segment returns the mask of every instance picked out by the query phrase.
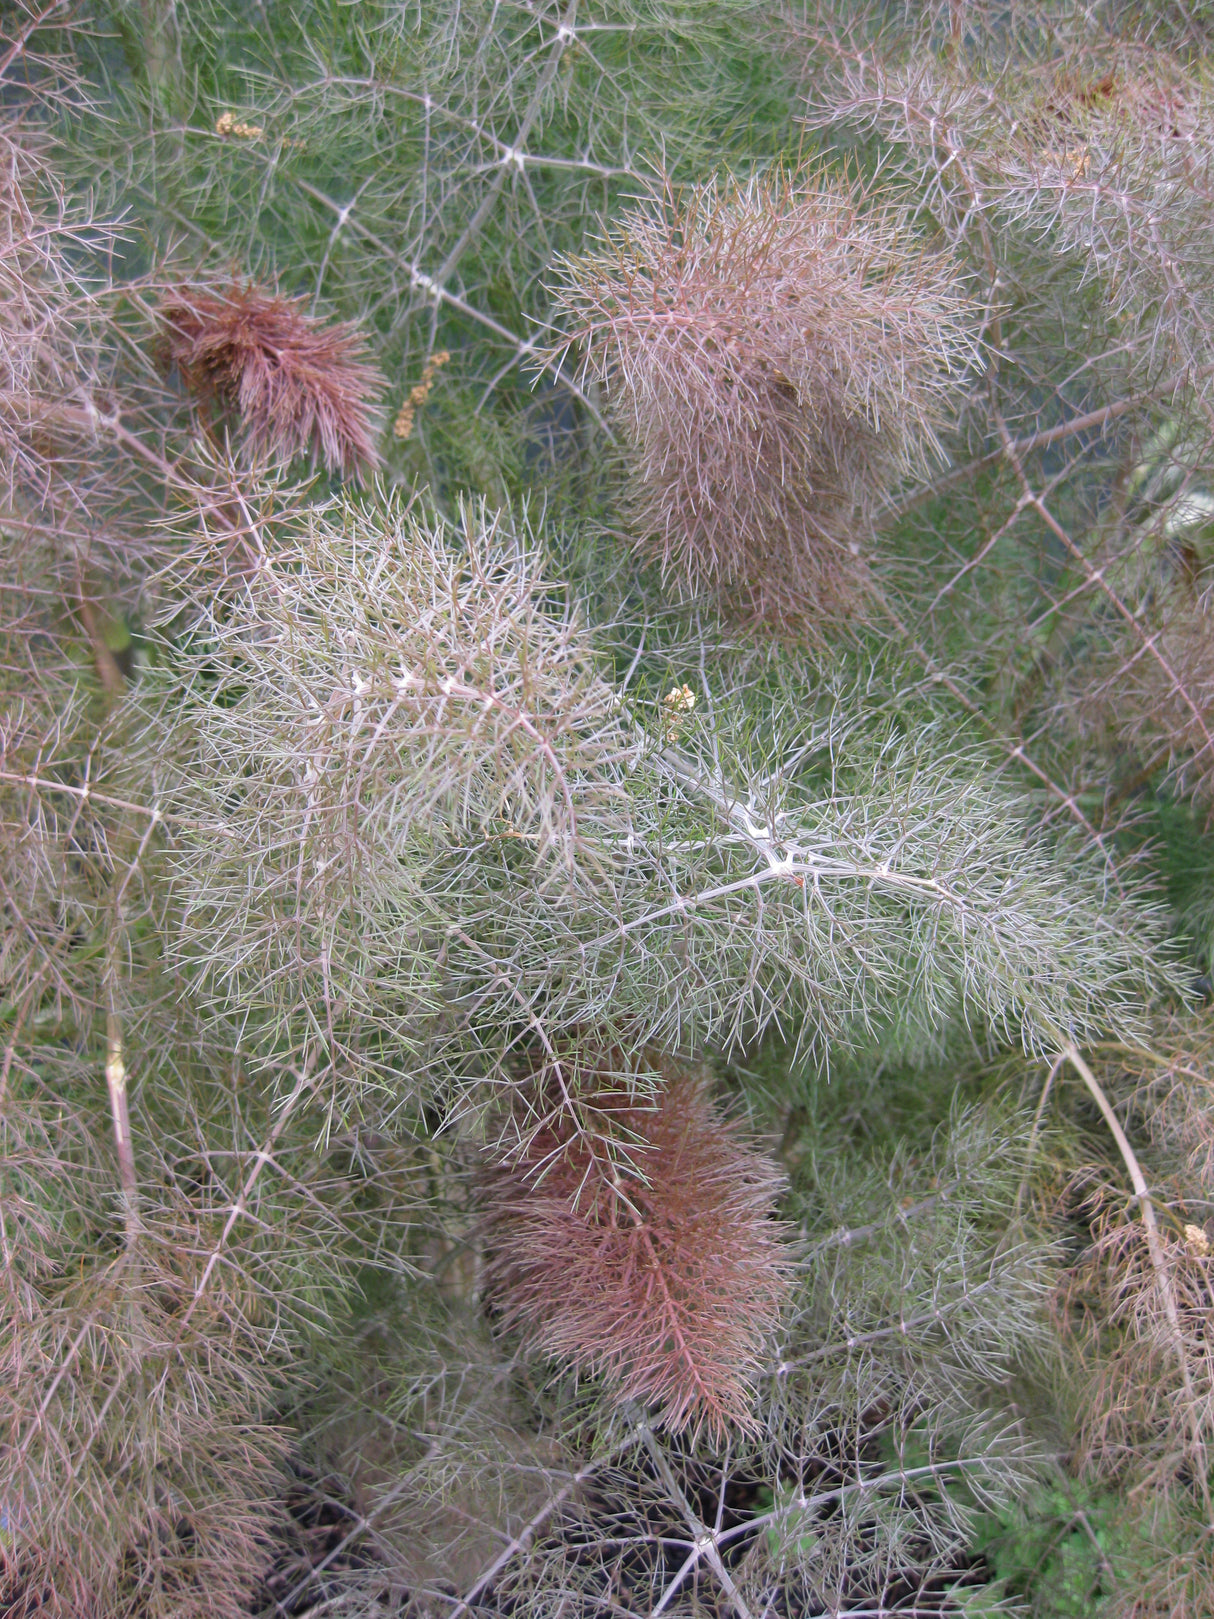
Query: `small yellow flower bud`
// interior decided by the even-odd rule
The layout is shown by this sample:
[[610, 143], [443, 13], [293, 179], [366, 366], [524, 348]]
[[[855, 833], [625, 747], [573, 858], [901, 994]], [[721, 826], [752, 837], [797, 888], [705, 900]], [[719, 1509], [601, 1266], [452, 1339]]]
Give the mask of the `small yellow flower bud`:
[[448, 351], [442, 350], [432, 356], [427, 362], [423, 370], [421, 382], [412, 387], [395, 420], [393, 429], [395, 438], [406, 440], [411, 436], [416, 411], [426, 403], [438, 370], [448, 363], [450, 356]]
[[263, 126], [252, 125], [238, 120], [235, 114], [229, 111], [220, 115], [216, 122], [215, 131], [220, 136], [234, 135], [242, 139], [253, 140], [261, 138], [264, 134]]
[[1186, 1223], [1183, 1228], [1185, 1240], [1191, 1251], [1201, 1257], [1208, 1257], [1211, 1251], [1210, 1241], [1204, 1228], [1196, 1224]]
[[675, 742], [680, 734], [684, 717], [692, 711], [696, 704], [696, 695], [685, 682], [681, 687], [676, 686], [661, 700], [665, 713], [665, 739], [669, 742]]

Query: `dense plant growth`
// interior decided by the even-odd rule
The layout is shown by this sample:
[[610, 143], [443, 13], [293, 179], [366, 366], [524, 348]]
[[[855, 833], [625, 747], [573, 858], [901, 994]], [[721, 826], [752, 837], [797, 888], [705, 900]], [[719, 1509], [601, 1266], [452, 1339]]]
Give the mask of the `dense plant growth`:
[[1211, 1609], [1214, 841], [1214, 21], [1203, 6], [790, 4], [783, 0], [137, 0], [14, 0], [0, 18], [0, 1612], [100, 1619], [215, 1616], [972, 1615], [1208, 1616]]

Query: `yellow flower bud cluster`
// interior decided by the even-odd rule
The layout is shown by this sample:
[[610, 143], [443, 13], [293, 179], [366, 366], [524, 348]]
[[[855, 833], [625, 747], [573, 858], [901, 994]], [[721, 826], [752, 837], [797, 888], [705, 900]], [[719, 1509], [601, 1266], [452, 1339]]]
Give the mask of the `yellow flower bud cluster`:
[[1200, 1257], [1208, 1257], [1211, 1252], [1211, 1243], [1204, 1228], [1196, 1224], [1186, 1223], [1183, 1229], [1186, 1242], [1191, 1251]]
[[397, 439], [406, 440], [411, 436], [416, 411], [424, 405], [432, 388], [438, 372], [450, 359], [448, 351], [442, 350], [432, 356], [425, 365], [421, 381], [411, 389], [396, 418], [393, 431]]
[[667, 741], [677, 741], [684, 720], [694, 709], [697, 701], [696, 695], [686, 683], [681, 686], [673, 687], [662, 700], [665, 716], [665, 736]]
[[215, 132], [222, 137], [232, 135], [245, 140], [259, 140], [264, 134], [263, 126], [249, 124], [238, 120], [235, 114], [229, 111], [220, 115], [216, 122]]

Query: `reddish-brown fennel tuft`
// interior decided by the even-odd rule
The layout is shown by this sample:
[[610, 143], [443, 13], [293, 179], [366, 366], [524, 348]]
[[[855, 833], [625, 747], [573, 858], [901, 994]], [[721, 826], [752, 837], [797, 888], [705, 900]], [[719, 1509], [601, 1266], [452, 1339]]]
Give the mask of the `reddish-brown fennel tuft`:
[[322, 323], [305, 312], [299, 301], [280, 297], [256, 286], [234, 284], [220, 291], [177, 288], [167, 295], [161, 308], [168, 357], [178, 366], [190, 391], [240, 414], [248, 450], [255, 458], [318, 455], [330, 470], [361, 477], [378, 465], [375, 413], [369, 401], [382, 391], [385, 381], [369, 357], [363, 335], [349, 322]]
[[519, 1327], [533, 1347], [602, 1379], [616, 1398], [656, 1408], [657, 1419], [670, 1430], [692, 1429], [722, 1436], [730, 1424], [750, 1427], [752, 1394], [765, 1334], [774, 1323], [791, 1280], [789, 1251], [772, 1209], [782, 1181], [779, 1172], [715, 1107], [704, 1077], [668, 1067], [668, 1083], [653, 1105], [597, 1099], [596, 1112], [612, 1120], [640, 1174], [610, 1163], [571, 1130], [546, 1129], [530, 1142], [520, 1162], [495, 1171], [487, 1192], [491, 1237], [490, 1288], [506, 1328]]
[[631, 461], [633, 525], [640, 550], [659, 561], [667, 578], [684, 590], [716, 592], [730, 612], [800, 635], [856, 618], [870, 586], [864, 552], [878, 507], [897, 478], [939, 449], [935, 433], [960, 378], [980, 362], [974, 313], [955, 263], [919, 243], [907, 217], [893, 205], [879, 210], [844, 182], [800, 172], [742, 184], [709, 184], [681, 193], [668, 184], [624, 216], [599, 251], [565, 260], [555, 302], [566, 317], [566, 343], [580, 346], [582, 381], [601, 383]]

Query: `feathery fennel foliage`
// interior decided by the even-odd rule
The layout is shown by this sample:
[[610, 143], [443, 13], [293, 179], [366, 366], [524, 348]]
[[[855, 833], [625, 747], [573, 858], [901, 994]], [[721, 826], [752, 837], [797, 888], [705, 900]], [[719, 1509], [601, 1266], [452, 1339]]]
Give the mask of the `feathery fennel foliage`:
[[[0, 1608], [98, 1619], [256, 1614], [562, 1615], [1208, 1614], [1212, 1391], [1208, 985], [1211, 551], [1210, 26], [1201, 8], [786, 5], [780, 0], [506, 0], [505, 4], [20, 0], [0, 21]], [[1017, 1548], [1058, 1545], [1067, 1576], [1044, 1594]]]
[[[372, 1030], [409, 1041], [414, 1086], [478, 1053], [501, 1063], [518, 1041], [558, 1044], [593, 1026], [626, 1046], [732, 1048], [777, 1024], [818, 1048], [862, 1045], [877, 1022], [898, 1020], [927, 1032], [953, 1015], [1019, 1037], [1031, 1051], [1108, 1029], [1133, 1037], [1154, 955], [1146, 916], [1108, 894], [1098, 866], [1061, 868], [1032, 838], [1014, 794], [982, 783], [978, 755], [951, 757], [928, 723], [912, 738], [860, 721], [845, 692], [749, 711], [744, 679], [729, 681], [716, 698], [716, 723], [693, 714], [673, 741], [665, 709], [613, 688], [596, 669], [593, 641], [574, 607], [553, 606], [532, 537], [505, 514], [467, 508], [456, 528], [384, 504], [308, 510], [298, 539], [272, 520], [262, 525], [257, 571], [196, 618], [168, 679], [193, 712], [198, 753], [188, 754], [170, 731], [158, 751], [185, 759], [178, 813], [193, 819], [176, 843], [183, 951], [197, 950], [245, 1012], [264, 1007], [276, 1040], [294, 1008], [310, 1019], [338, 1005], [364, 1046]], [[358, 1047], [342, 1043], [344, 1071], [360, 1071]]]

